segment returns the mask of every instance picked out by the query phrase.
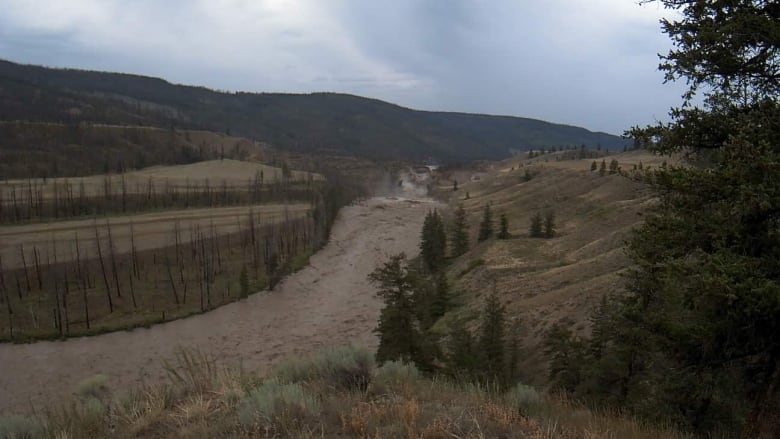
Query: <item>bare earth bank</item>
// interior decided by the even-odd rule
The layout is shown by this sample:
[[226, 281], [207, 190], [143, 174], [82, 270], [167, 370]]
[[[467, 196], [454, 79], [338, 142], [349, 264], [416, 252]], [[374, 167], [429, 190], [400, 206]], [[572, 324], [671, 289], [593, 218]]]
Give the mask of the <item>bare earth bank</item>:
[[247, 370], [264, 369], [290, 356], [313, 352], [326, 345], [353, 344], [375, 348], [377, 341], [373, 332], [382, 303], [375, 297], [375, 288], [367, 282], [367, 274], [395, 253], [417, 254], [421, 227], [426, 211], [436, 206], [434, 201], [385, 198], [373, 198], [361, 204], [344, 208], [340, 213], [327, 246], [311, 258], [310, 266], [289, 277], [272, 292], [263, 292], [204, 314], [143, 329], [55, 342], [41, 342], [23, 345], [0, 344], [0, 414], [28, 413], [74, 392], [79, 381], [99, 373], [108, 375], [110, 388], [119, 390], [164, 380], [163, 360], [172, 360], [180, 347], [193, 347], [216, 356], [222, 364], [242, 364]]

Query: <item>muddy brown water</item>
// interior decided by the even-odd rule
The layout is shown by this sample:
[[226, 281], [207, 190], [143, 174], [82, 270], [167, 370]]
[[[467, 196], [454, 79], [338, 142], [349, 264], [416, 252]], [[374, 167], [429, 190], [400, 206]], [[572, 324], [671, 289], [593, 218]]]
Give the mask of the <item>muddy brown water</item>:
[[379, 197], [342, 209], [334, 226], [330, 242], [311, 258], [310, 265], [285, 279], [274, 291], [255, 294], [244, 300], [226, 305], [208, 313], [150, 327], [61, 341], [15, 345], [0, 344], [0, 414], [27, 413], [61, 401], [74, 392], [80, 381], [99, 373], [108, 376], [109, 387], [116, 392], [165, 380], [163, 361], [171, 361], [180, 347], [195, 348], [215, 356], [224, 365], [241, 365], [247, 370], [264, 370], [284, 359], [314, 352], [328, 345], [353, 344], [375, 349], [377, 341], [373, 332], [381, 306], [374, 287], [367, 280], [367, 275], [392, 255], [403, 252], [409, 255], [417, 254], [421, 227], [426, 212], [437, 205], [428, 199], [401, 199]]

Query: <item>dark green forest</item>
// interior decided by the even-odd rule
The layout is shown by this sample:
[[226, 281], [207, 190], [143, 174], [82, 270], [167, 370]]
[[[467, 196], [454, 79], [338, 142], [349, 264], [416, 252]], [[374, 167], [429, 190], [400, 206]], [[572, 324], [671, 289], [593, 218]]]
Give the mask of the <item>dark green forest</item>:
[[[508, 158], [512, 152], [556, 146], [601, 146], [615, 150], [622, 148], [626, 141], [620, 137], [603, 133], [595, 133], [582, 128], [517, 117], [418, 111], [373, 99], [334, 93], [292, 94], [218, 92], [204, 88], [171, 84], [161, 79], [126, 74], [51, 68], [18, 64], [0, 60], [0, 121], [54, 122], [72, 126], [82, 123], [206, 130], [247, 137], [287, 151], [348, 155], [381, 160], [433, 160], [445, 163], [467, 162], [471, 160]], [[8, 154], [7, 148], [22, 148], [26, 145], [0, 145], [0, 153]]]

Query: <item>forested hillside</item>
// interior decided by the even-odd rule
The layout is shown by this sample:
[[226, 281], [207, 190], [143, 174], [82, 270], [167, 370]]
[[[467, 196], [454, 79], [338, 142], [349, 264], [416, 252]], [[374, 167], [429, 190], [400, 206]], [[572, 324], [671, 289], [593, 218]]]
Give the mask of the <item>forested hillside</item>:
[[[416, 111], [377, 100], [335, 93], [295, 94], [245, 93], [225, 93], [198, 87], [175, 85], [161, 79], [125, 74], [39, 67], [0, 61], [0, 121], [18, 121], [55, 122], [70, 125], [89, 123], [207, 130], [243, 136], [286, 150], [359, 156], [372, 159], [436, 160], [442, 162], [459, 162], [478, 159], [502, 159], [510, 156], [512, 151], [552, 146], [574, 145], [601, 146], [614, 149], [622, 148], [625, 141], [614, 135], [592, 132], [582, 128], [524, 118], [456, 113]], [[0, 144], [0, 149], [24, 148], [29, 145], [18, 144]]]

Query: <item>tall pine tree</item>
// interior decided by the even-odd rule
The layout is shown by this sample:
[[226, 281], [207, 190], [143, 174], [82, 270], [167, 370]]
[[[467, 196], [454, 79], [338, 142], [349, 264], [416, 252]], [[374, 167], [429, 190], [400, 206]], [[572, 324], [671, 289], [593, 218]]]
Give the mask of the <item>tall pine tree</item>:
[[531, 217], [529, 229], [529, 233], [530, 237], [543, 237], [543, 221], [541, 213], [537, 212]]
[[494, 292], [487, 297], [481, 319], [479, 339], [479, 350], [481, 354], [481, 368], [483, 372], [483, 376], [485, 380], [502, 386], [507, 384], [505, 380], [506, 365], [507, 365], [505, 354], [506, 341], [505, 336], [505, 307], [501, 303], [496, 293]]
[[478, 241], [484, 241], [490, 238], [493, 234], [493, 220], [491, 208], [488, 202], [483, 209], [483, 215], [482, 220], [479, 226]]
[[424, 221], [422, 232], [420, 247], [423, 261], [427, 269], [433, 273], [439, 271], [443, 266], [445, 262], [446, 252], [446, 233], [444, 227], [443, 221], [437, 210], [433, 210], [428, 212]]
[[509, 239], [510, 235], [508, 229], [508, 220], [506, 214], [502, 213], [500, 216], [500, 224], [499, 231], [496, 238], [503, 240]]
[[454, 214], [450, 233], [451, 251], [453, 257], [457, 257], [467, 252], [469, 248], [469, 229], [466, 211], [461, 203]]
[[378, 363], [394, 360], [413, 361], [417, 354], [420, 336], [418, 325], [415, 321], [415, 312], [413, 304], [413, 284], [409, 281], [406, 257], [402, 254], [394, 256], [383, 266], [378, 268], [369, 275], [369, 279], [379, 287], [378, 295], [384, 303], [377, 327], [375, 331], [379, 337], [379, 345], [376, 356]]
[[[780, 429], [780, 313], [780, 166], [780, 5], [775, 1], [741, 0], [730, 2], [714, 0], [689, 1], [661, 0], [664, 5], [680, 13], [662, 22], [663, 29], [671, 38], [675, 46], [661, 61], [667, 80], [684, 79], [689, 86], [684, 107], [671, 111], [672, 122], [630, 131], [640, 146], [662, 153], [684, 152], [698, 159], [699, 166], [662, 168], [652, 174], [660, 202], [628, 242], [629, 254], [635, 265], [628, 275], [628, 294], [618, 302], [620, 312], [601, 355], [617, 360], [611, 369], [625, 371], [619, 381], [618, 404], [647, 417], [670, 419], [691, 430], [754, 438], [774, 438]], [[602, 369], [598, 382], [608, 382], [608, 370]], [[699, 92], [704, 98], [691, 101]]]

